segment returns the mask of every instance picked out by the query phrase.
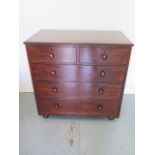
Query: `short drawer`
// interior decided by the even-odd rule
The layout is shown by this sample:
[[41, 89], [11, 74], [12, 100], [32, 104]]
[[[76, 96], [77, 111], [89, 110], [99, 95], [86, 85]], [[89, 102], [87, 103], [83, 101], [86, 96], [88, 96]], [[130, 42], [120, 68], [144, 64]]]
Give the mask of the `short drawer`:
[[80, 47], [80, 60], [79, 60], [81, 64], [95, 64], [112, 65], [127, 65], [129, 60], [130, 53], [130, 49], [129, 48], [113, 47]]
[[27, 49], [28, 55], [30, 62], [41, 62], [58, 63], [76, 63], [76, 47], [57, 46], [28, 46]]
[[35, 80], [39, 80], [56, 81], [73, 81], [80, 82], [98, 82], [117, 83], [123, 83], [126, 71], [126, 67], [112, 66], [84, 66], [66, 65], [59, 65], [41, 64], [32, 64], [32, 69], [34, 77]]
[[58, 97], [73, 97], [88, 98], [92, 98], [105, 99], [109, 99], [113, 98], [116, 99], [120, 99], [121, 95], [121, 93], [122, 85], [118, 84], [113, 84], [95, 83], [97, 84], [91, 83], [77, 83], [71, 82], [59, 83], [47, 82], [43, 82], [39, 81], [38, 83], [36, 80], [34, 87], [35, 85], [35, 90], [37, 95], [47, 96]]
[[111, 100], [113, 99], [107, 100], [88, 100], [70, 99], [53, 99], [49, 97], [44, 97], [38, 96], [37, 98], [38, 102], [37, 102], [39, 114], [42, 115], [50, 115], [54, 114], [67, 115], [85, 115], [104, 116], [115, 116], [118, 114], [119, 110], [119, 100]]

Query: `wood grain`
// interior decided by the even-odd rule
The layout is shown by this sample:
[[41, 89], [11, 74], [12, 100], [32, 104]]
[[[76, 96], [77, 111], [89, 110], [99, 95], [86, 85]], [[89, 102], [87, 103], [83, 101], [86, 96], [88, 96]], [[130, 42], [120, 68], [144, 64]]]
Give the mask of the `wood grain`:
[[[48, 97], [44, 97], [38, 96], [38, 104], [39, 114], [48, 115], [76, 115], [95, 116], [106, 116], [110, 117], [115, 116], [118, 114], [118, 108], [119, 100], [111, 100], [113, 99], [107, 100], [92, 100], [70, 99], [55, 99]], [[102, 108], [99, 108], [100, 107]]]
[[124, 78], [126, 69], [126, 67], [114, 66], [95, 66], [71, 65], [60, 65], [42, 64], [32, 64], [33, 71], [34, 77], [35, 80], [54, 81], [58, 82], [59, 81], [81, 82], [98, 82], [117, 83], [123, 83]]
[[131, 50], [133, 45], [121, 32], [103, 32], [81, 31], [61, 31], [43, 30], [36, 34], [25, 42], [29, 63], [36, 100], [37, 104], [38, 114], [45, 116], [52, 115], [67, 115], [90, 116], [106, 116], [112, 119], [120, 115], [121, 104], [125, 83]]
[[58, 63], [76, 63], [76, 49], [75, 47], [71, 47], [55, 46], [28, 46], [28, 51], [30, 62], [41, 62]]
[[91, 47], [80, 47], [80, 60], [79, 60], [81, 64], [86, 63], [90, 64], [94, 64], [111, 65], [127, 65], [128, 63], [129, 56], [130, 52], [128, 48], [124, 48], [110, 47], [105, 47], [101, 46], [93, 47], [89, 46]]
[[32, 37], [23, 43], [28, 44], [38, 44], [58, 43], [62, 44], [66, 43], [75, 44], [96, 44], [119, 45], [124, 46], [122, 45], [133, 46], [133, 44], [124, 34], [119, 31], [95, 31], [77, 30], [41, 30], [32, 36]]
[[94, 83], [83, 83], [65, 82], [61, 83], [53, 82], [55, 83], [49, 82], [37, 81], [36, 83], [35, 81], [35, 86], [36, 94], [39, 95], [57, 97], [71, 97], [86, 98], [111, 99], [119, 99], [121, 95], [121, 91], [122, 85], [118, 84], [112, 84], [98, 83], [92, 84]]

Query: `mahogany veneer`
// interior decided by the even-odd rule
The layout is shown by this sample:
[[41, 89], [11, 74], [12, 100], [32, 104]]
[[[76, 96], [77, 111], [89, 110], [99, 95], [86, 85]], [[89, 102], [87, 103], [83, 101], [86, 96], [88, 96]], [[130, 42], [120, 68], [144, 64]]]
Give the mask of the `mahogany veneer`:
[[25, 42], [31, 73], [37, 106], [38, 114], [47, 117], [50, 115], [66, 115], [101, 116], [106, 116], [110, 119], [114, 119], [115, 117], [119, 117], [123, 93], [125, 82], [129, 61], [131, 50], [133, 45], [121, 32], [113, 31], [81, 31], [49, 30], [41, 30]]

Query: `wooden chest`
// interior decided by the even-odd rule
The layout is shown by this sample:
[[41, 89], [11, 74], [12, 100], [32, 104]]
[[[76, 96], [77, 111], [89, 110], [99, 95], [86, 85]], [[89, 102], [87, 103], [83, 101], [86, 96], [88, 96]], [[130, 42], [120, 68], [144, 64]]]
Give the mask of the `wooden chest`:
[[123, 93], [125, 82], [129, 61], [131, 50], [133, 45], [121, 32], [115, 31], [75, 31], [53, 30], [41, 30], [25, 42], [31, 73], [37, 106], [38, 114], [47, 117], [50, 115], [68, 115], [91, 116], [105, 116], [112, 119], [119, 117]]

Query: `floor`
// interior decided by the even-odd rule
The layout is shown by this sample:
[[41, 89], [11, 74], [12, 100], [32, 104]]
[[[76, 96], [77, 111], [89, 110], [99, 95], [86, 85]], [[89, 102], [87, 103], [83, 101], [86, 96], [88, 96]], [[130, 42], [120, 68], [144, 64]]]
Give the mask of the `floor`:
[[75, 117], [58, 117], [52, 116], [46, 119], [41, 116], [37, 115], [36, 107], [33, 93], [20, 93], [20, 140], [20, 155], [134, 155], [134, 99], [134, 95], [130, 95], [128, 94], [124, 95], [123, 100], [121, 114], [119, 120], [118, 118], [112, 121], [111, 121], [106, 118], [97, 118]]

